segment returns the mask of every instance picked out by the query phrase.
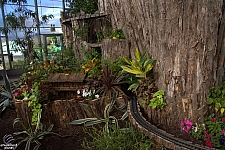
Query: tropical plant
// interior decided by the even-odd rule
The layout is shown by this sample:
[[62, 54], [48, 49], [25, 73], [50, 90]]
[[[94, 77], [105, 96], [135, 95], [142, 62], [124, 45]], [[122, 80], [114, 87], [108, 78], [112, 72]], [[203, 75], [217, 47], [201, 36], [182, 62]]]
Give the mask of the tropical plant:
[[138, 88], [140, 80], [147, 77], [148, 73], [152, 70], [153, 66], [153, 61], [154, 63], [155, 59], [150, 58], [147, 58], [147, 52], [146, 52], [142, 55], [139, 50], [140, 49], [136, 48], [135, 55], [135, 59], [131, 59], [123, 57], [121, 57], [121, 60], [126, 64], [121, 66], [121, 67], [125, 73], [126, 72], [130, 74], [130, 75], [129, 79], [131, 84], [128, 89], [128, 90], [132, 90], [134, 91]]
[[101, 86], [100, 85], [96, 92], [97, 93], [103, 97], [106, 97], [110, 99], [112, 98], [114, 93], [116, 92], [120, 94], [124, 95], [126, 94], [122, 91], [121, 86], [125, 83], [127, 82], [122, 82], [123, 76], [123, 74], [120, 74], [116, 76], [117, 75], [113, 75], [111, 70], [109, 66], [107, 64], [103, 69], [103, 73], [101, 77], [100, 82], [99, 82]]
[[[38, 150], [39, 146], [40, 148], [41, 142], [38, 140], [42, 140], [47, 135], [56, 135], [62, 137], [66, 137], [50, 131], [52, 130], [54, 125], [53, 124], [47, 129], [45, 129], [43, 124], [42, 124], [40, 120], [41, 120], [41, 113], [39, 113], [37, 118], [38, 118], [37, 122], [36, 127], [37, 128], [33, 129], [31, 123], [29, 119], [29, 115], [27, 113], [28, 123], [28, 127], [26, 127], [22, 119], [20, 118], [16, 118], [14, 121], [13, 126], [13, 128], [16, 123], [21, 123], [23, 130], [23, 131], [13, 133], [14, 135], [19, 136], [15, 141], [15, 142], [19, 142], [17, 144], [18, 147], [21, 143], [26, 142], [25, 150], [30, 150], [31, 145], [32, 143], [36, 143], [36, 147], [35, 145], [34, 150]], [[25, 135], [27, 136], [24, 136]]]
[[[34, 43], [33, 36], [38, 27], [46, 23], [55, 16], [51, 15], [45, 15], [41, 16], [40, 21], [37, 21], [37, 17], [34, 11], [27, 9], [23, 4], [27, 4], [27, 0], [19, 0], [15, 1], [9, 0], [5, 1], [2, 1], [2, 5], [6, 4], [4, 3], [8, 3], [17, 4], [12, 6], [14, 6], [14, 8], [11, 12], [5, 15], [5, 19], [6, 21], [7, 27], [1, 29], [1, 32], [14, 34], [15, 38], [16, 39], [12, 41], [12, 48], [16, 51], [20, 51], [24, 54], [24, 58], [31, 62], [37, 54], [36, 53], [33, 47]], [[33, 22], [34, 23], [30, 25], [30, 27], [27, 26], [27, 20], [32, 18]], [[21, 33], [25, 34], [23, 35], [25, 36], [20, 37]], [[42, 45], [39, 45], [39, 50], [41, 46]], [[17, 33], [20, 32], [20, 34]]]
[[3, 75], [4, 84], [4, 88], [1, 87], [3, 92], [1, 92], [1, 95], [3, 95], [2, 99], [0, 101], [0, 108], [2, 108], [1, 113], [0, 111], [0, 116], [2, 112], [6, 110], [6, 108], [11, 106], [13, 105], [12, 101], [13, 95], [12, 96], [12, 91], [9, 79], [6, 73], [5, 75]]
[[149, 138], [138, 130], [134, 129], [129, 123], [125, 129], [119, 128], [113, 126], [113, 128], [112, 132], [98, 131], [100, 130], [94, 127], [90, 129], [84, 128], [84, 132], [88, 134], [92, 137], [93, 141], [89, 141], [85, 138], [82, 145], [85, 149], [94, 150], [103, 150], [101, 149], [108, 150], [151, 150], [154, 143], [153, 142], [152, 138]]

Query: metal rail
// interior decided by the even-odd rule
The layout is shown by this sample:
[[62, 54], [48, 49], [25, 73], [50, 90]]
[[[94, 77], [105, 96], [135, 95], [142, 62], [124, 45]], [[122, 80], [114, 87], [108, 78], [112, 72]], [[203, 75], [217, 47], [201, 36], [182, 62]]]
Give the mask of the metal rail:
[[144, 128], [150, 132], [166, 140], [175, 144], [175, 145], [178, 149], [182, 148], [186, 148], [192, 150], [212, 150], [212, 149], [205, 146], [197, 145], [195, 145], [189, 141], [187, 141], [173, 137], [166, 133], [161, 131], [156, 127], [148, 122], [146, 122], [140, 114], [139, 112], [140, 112], [138, 108], [138, 104], [136, 96], [134, 94], [131, 96], [130, 105], [130, 112], [132, 116], [139, 125], [143, 128]]

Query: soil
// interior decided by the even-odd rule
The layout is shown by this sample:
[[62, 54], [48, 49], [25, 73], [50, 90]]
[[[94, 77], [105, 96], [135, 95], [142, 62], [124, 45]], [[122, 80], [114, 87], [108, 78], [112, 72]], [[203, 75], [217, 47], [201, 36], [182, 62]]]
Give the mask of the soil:
[[[49, 135], [44, 138], [41, 142], [41, 146], [40, 146], [39, 150], [83, 150], [85, 149], [81, 145], [85, 137], [88, 141], [91, 141], [91, 137], [83, 131], [83, 125], [71, 125], [71, 127], [67, 128], [61, 128], [53, 127], [52, 131], [61, 135], [71, 135], [67, 137], [61, 137], [53, 135]], [[16, 113], [15, 109], [7, 109], [2, 115], [2, 120], [0, 120], [0, 128], [1, 126], [0, 135], [0, 150], [4, 148], [3, 144], [4, 144], [3, 140], [5, 135], [11, 135], [15, 132], [22, 131], [22, 126], [21, 128], [20, 124], [15, 124], [14, 129], [13, 126], [13, 122], [16, 117]], [[192, 137], [190, 135], [183, 132], [178, 129], [169, 128], [164, 126], [159, 126], [161, 129], [165, 128], [166, 132], [188, 141], [190, 141], [194, 143], [202, 144], [204, 145], [203, 141], [197, 141]], [[25, 144], [21, 145], [16, 149], [20, 150], [24, 150], [25, 145], [23, 145]], [[114, 116], [118, 116], [122, 115], [118, 111], [113, 113]], [[122, 122], [121, 121], [120, 126], [125, 126], [126, 122]], [[14, 135], [14, 139], [16, 138]], [[155, 149], [157, 148], [152, 148]]]

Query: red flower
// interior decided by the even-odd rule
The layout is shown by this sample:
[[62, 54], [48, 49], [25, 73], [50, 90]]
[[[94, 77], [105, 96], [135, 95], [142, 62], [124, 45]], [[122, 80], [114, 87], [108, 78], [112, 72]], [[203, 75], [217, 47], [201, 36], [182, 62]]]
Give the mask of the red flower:
[[221, 119], [223, 120], [221, 121], [225, 122], [225, 117]]
[[211, 138], [210, 134], [207, 133], [209, 132], [204, 132], [205, 139], [206, 138], [208, 139]]
[[207, 146], [211, 148], [213, 147], [212, 141], [209, 139], [207, 139], [205, 143], [206, 145]]

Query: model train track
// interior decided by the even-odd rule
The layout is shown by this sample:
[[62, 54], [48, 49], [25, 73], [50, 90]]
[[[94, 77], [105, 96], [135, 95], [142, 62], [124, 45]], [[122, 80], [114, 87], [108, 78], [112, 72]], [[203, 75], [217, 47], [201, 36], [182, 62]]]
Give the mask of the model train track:
[[[140, 108], [135, 95], [132, 95], [129, 104], [128, 112], [130, 117], [132, 121], [131, 122], [135, 123], [146, 135], [148, 131], [151, 134], [147, 134], [161, 139], [160, 141], [163, 141], [160, 143], [167, 145], [171, 145], [166, 148], [178, 149], [177, 150], [183, 149], [194, 150], [212, 150], [212, 148], [208, 148], [208, 147], [195, 144], [191, 143], [193, 142], [183, 140], [175, 137], [173, 135], [169, 134], [164, 131], [159, 129], [155, 126], [148, 122], [144, 119], [140, 112]], [[165, 143], [169, 143], [170, 144], [165, 144]]]

